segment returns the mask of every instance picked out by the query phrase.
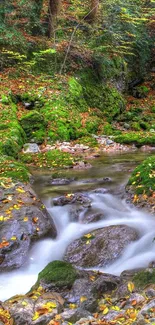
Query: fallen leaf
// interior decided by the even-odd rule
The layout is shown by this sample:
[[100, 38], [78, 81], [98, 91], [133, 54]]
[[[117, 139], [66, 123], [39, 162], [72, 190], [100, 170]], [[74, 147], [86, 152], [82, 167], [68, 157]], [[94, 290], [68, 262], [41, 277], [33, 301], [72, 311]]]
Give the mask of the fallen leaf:
[[38, 217], [33, 217], [32, 220], [34, 224], [35, 222], [35, 225], [38, 221]]
[[19, 187], [19, 188], [16, 189], [16, 191], [18, 191], [20, 193], [25, 193], [25, 189], [24, 191], [23, 189]]
[[107, 306], [103, 311], [103, 315], [105, 315], [109, 312], [109, 308]]
[[23, 306], [27, 306], [29, 304], [25, 301], [23, 301], [22, 304]]
[[23, 221], [26, 222], [28, 221], [28, 217], [24, 217]]
[[12, 236], [11, 239], [12, 240], [14, 241], [18, 239], [17, 238], [16, 236]]
[[129, 282], [127, 286], [128, 290], [128, 291], [132, 293], [135, 287], [133, 283], [131, 282]]
[[135, 306], [137, 303], [136, 299], [135, 301], [134, 299], [131, 303], [132, 306]]
[[77, 305], [75, 304], [69, 304], [69, 308], [72, 309], [76, 309], [77, 307]]
[[86, 296], [82, 296], [81, 295], [80, 300], [81, 303], [87, 300], [87, 297]]

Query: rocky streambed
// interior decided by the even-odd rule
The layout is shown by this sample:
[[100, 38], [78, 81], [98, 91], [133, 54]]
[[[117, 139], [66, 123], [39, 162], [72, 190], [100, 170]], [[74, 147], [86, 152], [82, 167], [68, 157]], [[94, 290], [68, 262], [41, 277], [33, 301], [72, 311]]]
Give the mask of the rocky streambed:
[[144, 158], [145, 153], [141, 153], [135, 160], [134, 154], [127, 154], [101, 157], [90, 170], [60, 171], [51, 174], [45, 172], [41, 175], [35, 176], [34, 190], [37, 192], [43, 203], [38, 198], [29, 185], [8, 183], [1, 187], [1, 204], [2, 208], [0, 217], [2, 238], [1, 245], [0, 266], [2, 273], [0, 277], [0, 292], [1, 296], [0, 319], [0, 324], [28, 325], [35, 324], [44, 325], [93, 324], [141, 324], [154, 323], [155, 311], [155, 273], [154, 269], [155, 253], [154, 233], [155, 225], [155, 218], [144, 211], [139, 211], [125, 202], [125, 194], [124, 187], [131, 171], [137, 163]]

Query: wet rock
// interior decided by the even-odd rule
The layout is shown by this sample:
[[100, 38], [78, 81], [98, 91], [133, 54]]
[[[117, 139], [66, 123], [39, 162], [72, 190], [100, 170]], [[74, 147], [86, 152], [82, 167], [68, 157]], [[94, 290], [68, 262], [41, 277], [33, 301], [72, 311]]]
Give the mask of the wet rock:
[[24, 264], [32, 241], [49, 234], [53, 237], [57, 236], [56, 235], [56, 230], [53, 222], [51, 217], [48, 213], [45, 208], [42, 204], [37, 198], [34, 192], [29, 185], [25, 185], [21, 183], [17, 183], [17, 184], [8, 189], [4, 189], [4, 195], [5, 199], [1, 202], [1, 210], [0, 231], [0, 271], [17, 268]]
[[93, 190], [92, 189], [91, 193], [104, 194], [108, 192], [109, 191], [105, 188], [98, 188]]
[[48, 185], [53, 185], [57, 186], [62, 185], [67, 185], [74, 181], [76, 179], [74, 178], [69, 178], [71, 179], [67, 178], [54, 178], [52, 179], [51, 179], [48, 181]]
[[148, 311], [152, 308], [155, 308], [155, 299], [152, 299], [154, 300], [150, 300], [152, 301], [148, 303], [144, 305], [144, 306], [139, 313], [139, 315], [142, 314], [142, 315], [146, 315]]
[[67, 204], [79, 204], [85, 207], [87, 207], [91, 206], [91, 199], [87, 196], [81, 193], [76, 193], [74, 194], [63, 196], [56, 198], [53, 199], [53, 205], [56, 206], [63, 206]]
[[104, 228], [98, 229], [93, 231], [89, 234], [84, 235], [82, 238], [76, 240], [68, 246], [64, 258], [64, 260], [76, 265], [83, 267], [102, 266], [107, 265], [116, 260], [121, 254], [127, 245], [132, 241], [137, 240], [137, 235], [136, 230], [130, 227], [123, 225], [111, 226]]
[[91, 316], [90, 312], [85, 310], [81, 308], [78, 308], [74, 310], [66, 309], [61, 315], [62, 319], [64, 319], [64, 320], [69, 322], [74, 323], [82, 318], [87, 318]]
[[26, 143], [25, 145], [24, 143], [23, 149], [23, 153], [36, 153], [40, 152], [39, 146], [35, 143]]
[[78, 161], [80, 162], [75, 162], [74, 167], [73, 165], [73, 169], [87, 169], [92, 167], [92, 165], [91, 164], [84, 161]]
[[30, 110], [34, 108], [34, 102], [25, 102], [23, 103], [26, 109]]
[[151, 288], [150, 288], [144, 292], [147, 294], [145, 295], [150, 298], [155, 297], [155, 290]]
[[9, 300], [4, 303], [5, 308], [6, 307], [14, 321], [16, 325], [33, 325], [31, 324], [40, 325], [45, 325], [54, 318], [56, 314], [60, 313], [63, 309], [63, 305], [60, 303], [60, 299], [57, 297], [60, 295], [52, 293], [47, 297], [43, 295], [40, 296], [39, 291], [37, 295], [37, 292], [36, 295], [32, 293], [30, 298], [28, 295], [22, 296], [16, 296]]
[[99, 221], [103, 219], [104, 217], [103, 213], [98, 212], [98, 213], [87, 214], [87, 213], [84, 215], [81, 221], [82, 221], [82, 223], [86, 224]]
[[109, 274], [103, 274], [99, 272], [87, 271], [79, 271], [78, 276], [69, 292], [63, 293], [65, 300], [69, 302], [67, 303], [72, 303], [76, 304], [81, 308], [90, 312], [95, 312], [98, 304], [98, 299], [101, 298], [104, 293], [106, 293], [110, 292], [115, 289], [119, 283], [119, 277], [114, 276]]
[[96, 321], [96, 319], [92, 316], [88, 316], [90, 317], [85, 318], [87, 317], [82, 318], [73, 325], [84, 325], [82, 324], [86, 325], [94, 324], [92, 322]]
[[115, 142], [110, 139], [107, 139], [106, 141], [106, 145], [113, 145], [114, 143]]
[[39, 273], [37, 283], [33, 286], [33, 290], [37, 290], [40, 286], [47, 292], [54, 291], [58, 292], [62, 296], [65, 301], [66, 306], [72, 304], [76, 304], [77, 308], [81, 308], [90, 312], [95, 312], [98, 304], [98, 299], [101, 298], [104, 293], [108, 293], [117, 288], [120, 281], [119, 277], [108, 274], [103, 274], [100, 272], [80, 270], [76, 269], [69, 263], [61, 261], [54, 261], [50, 263]]
[[145, 302], [145, 300], [144, 296], [140, 295], [142, 294], [136, 293], [132, 293], [130, 297], [128, 303], [129, 301], [130, 306], [135, 299], [138, 305], [139, 304], [140, 304]]
[[103, 177], [105, 178], [101, 178], [95, 179], [96, 178], [82, 180], [79, 182], [86, 184], [91, 184], [92, 182], [92, 184], [96, 183], [97, 184], [108, 183], [112, 181], [113, 180], [109, 177]]

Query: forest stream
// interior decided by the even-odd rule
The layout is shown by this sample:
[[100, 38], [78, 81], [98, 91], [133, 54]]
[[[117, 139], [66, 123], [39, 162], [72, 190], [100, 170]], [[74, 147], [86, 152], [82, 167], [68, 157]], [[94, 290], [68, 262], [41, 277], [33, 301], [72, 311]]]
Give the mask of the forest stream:
[[[50, 261], [62, 259], [68, 245], [76, 239], [93, 230], [113, 225], [126, 225], [135, 229], [138, 234], [138, 239], [127, 246], [119, 258], [114, 262], [106, 267], [100, 267], [101, 271], [112, 274], [119, 275], [122, 271], [137, 268], [147, 267], [149, 263], [155, 260], [155, 243], [154, 239], [155, 235], [155, 218], [146, 212], [135, 208], [125, 201], [125, 186], [131, 172], [142, 160], [146, 158], [147, 153], [137, 152], [130, 153], [114, 154], [110, 156], [105, 155], [95, 160], [91, 161], [93, 167], [85, 170], [60, 170], [55, 173], [43, 171], [34, 173], [34, 182], [33, 187], [50, 213], [55, 223], [57, 230], [57, 238], [53, 239], [49, 238], [43, 239], [34, 244], [31, 249], [26, 264], [20, 269], [0, 274], [0, 300], [4, 300], [16, 294], [22, 294], [27, 292], [35, 282], [38, 274]], [[85, 193], [91, 200], [91, 207], [85, 207], [79, 211], [78, 218], [71, 218], [71, 205], [67, 204], [62, 206], [53, 206], [53, 198], [65, 195], [72, 196], [72, 193]], [[103, 217], [98, 221], [88, 223], [84, 223], [83, 221], [88, 212], [99, 213]], [[50, 183], [51, 177], [54, 179], [71, 179], [68, 185], [59, 185]]]

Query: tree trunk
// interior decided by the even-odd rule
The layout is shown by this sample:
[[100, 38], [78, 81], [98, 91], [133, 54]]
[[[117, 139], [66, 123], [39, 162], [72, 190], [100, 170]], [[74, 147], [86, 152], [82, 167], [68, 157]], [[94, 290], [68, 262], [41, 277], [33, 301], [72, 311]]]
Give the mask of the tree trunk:
[[1, 0], [0, 3], [0, 24], [4, 24], [5, 22], [5, 16], [6, 2], [5, 0]]
[[89, 12], [86, 18], [86, 19], [90, 24], [95, 22], [97, 17], [99, 5], [99, 0], [90, 0], [90, 7]]
[[50, 39], [52, 35], [56, 26], [56, 20], [57, 16], [59, 13], [61, 4], [61, 0], [49, 0], [48, 11], [48, 36]]

